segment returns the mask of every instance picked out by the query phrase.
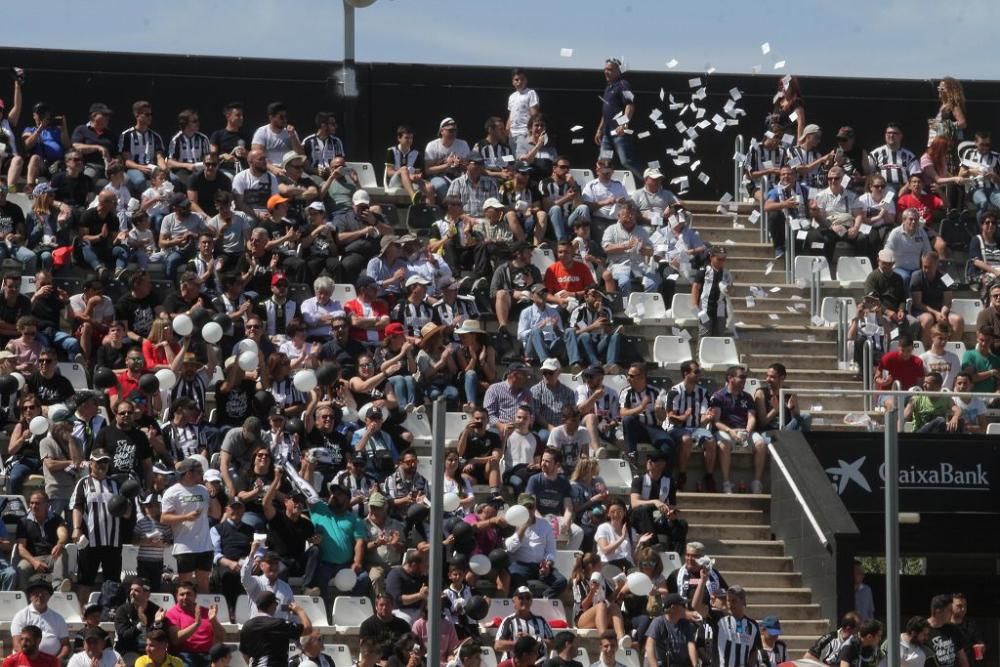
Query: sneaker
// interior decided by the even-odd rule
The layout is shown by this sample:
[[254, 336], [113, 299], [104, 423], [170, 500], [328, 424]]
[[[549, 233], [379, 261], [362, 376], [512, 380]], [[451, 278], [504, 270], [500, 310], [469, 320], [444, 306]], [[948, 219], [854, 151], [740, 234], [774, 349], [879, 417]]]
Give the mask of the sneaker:
[[57, 587], [57, 591], [64, 593], [67, 593], [73, 591], [73, 583], [69, 577], [62, 579], [62, 580]]
[[722, 488], [724, 494], [734, 494], [734, 487], [732, 483], [728, 481], [724, 481]]
[[483, 291], [487, 291], [488, 285], [486, 278], [480, 277], [474, 281], [469, 292], [474, 293]]
[[308, 587], [303, 589], [303, 594], [310, 597], [322, 597], [322, 593], [319, 587]]
[[117, 267], [114, 273], [114, 276], [115, 280], [119, 280], [121, 276], [127, 269], [127, 267], [123, 266], [121, 267]]
[[751, 488], [751, 493], [756, 494], [763, 494], [763, 486], [761, 480], [752, 480], [750, 490]]
[[607, 459], [607, 452], [606, 447], [600, 446], [602, 447], [598, 447], [594, 455], [595, 458], [600, 459]]
[[782, 247], [778, 247], [775, 251], [775, 259], [779, 259], [785, 255], [785, 249]]
[[76, 354], [75, 354], [72, 360], [75, 363], [81, 364], [85, 364], [86, 360], [83, 354], [82, 353], [78, 353]]
[[426, 414], [426, 406], [424, 405], [420, 405], [415, 407], [413, 411], [417, 414], [423, 415]]

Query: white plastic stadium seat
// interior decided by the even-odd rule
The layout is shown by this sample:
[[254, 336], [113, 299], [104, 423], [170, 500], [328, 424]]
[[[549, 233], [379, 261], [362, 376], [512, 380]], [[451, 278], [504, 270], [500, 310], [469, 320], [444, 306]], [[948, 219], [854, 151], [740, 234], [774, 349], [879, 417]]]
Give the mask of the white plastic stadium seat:
[[571, 373], [560, 373], [559, 378], [560, 383], [569, 388], [575, 391], [580, 383], [579, 375], [575, 375]]
[[752, 396], [753, 396], [756, 390], [762, 386], [762, 381], [756, 378], [748, 377], [745, 383], [744, 391]]
[[536, 248], [532, 249], [531, 264], [535, 266], [544, 277], [546, 271], [548, 267], [555, 263], [555, 255], [551, 250], [544, 248]]
[[334, 667], [351, 667], [354, 663], [349, 646], [344, 644], [324, 644], [323, 653], [330, 657], [333, 661]]
[[868, 275], [872, 272], [873, 268], [870, 261], [867, 257], [859, 257], [841, 256], [838, 260], [836, 268], [837, 279], [840, 283], [842, 287], [858, 287], [863, 286]]
[[849, 319], [853, 318], [856, 308], [856, 303], [853, 297], [833, 297], [829, 296], [823, 298], [821, 305], [821, 310], [820, 315], [825, 322], [824, 326], [833, 327], [837, 326], [838, 320], [836, 305], [838, 301], [845, 303], [845, 308]]
[[345, 162], [345, 166], [354, 170], [357, 174], [359, 179], [360, 187], [368, 191], [379, 188], [374, 168], [372, 164], [367, 162]]
[[637, 190], [637, 185], [634, 176], [631, 171], [625, 170], [614, 170], [611, 178], [614, 180], [620, 181], [630, 196]]
[[591, 665], [589, 654], [584, 647], [581, 646], [577, 648], [577, 653], [574, 659], [582, 665]]
[[691, 293], [674, 293], [672, 300], [670, 314], [674, 321], [674, 324], [679, 327], [694, 326], [698, 321], [698, 317], [691, 303]]
[[615, 658], [617, 662], [621, 663], [626, 667], [640, 667], [639, 650], [630, 648], [628, 649], [619, 648], [616, 653]]
[[568, 621], [565, 609], [560, 599], [546, 599], [536, 598], [532, 600], [531, 612], [545, 619], [551, 626], [554, 621], [561, 621], [563, 624], [568, 625]]
[[734, 339], [730, 337], [704, 337], [699, 340], [698, 358], [703, 369], [707, 371], [724, 370], [732, 366], [740, 365], [738, 350]]
[[[918, 356], [926, 351], [922, 342], [916, 339], [913, 343], [913, 354]], [[898, 350], [899, 346], [898, 340], [892, 340], [889, 345], [889, 351], [893, 351]]]
[[949, 351], [954, 352], [959, 358], [961, 360], [966, 351], [966, 347], [963, 341], [950, 341], [945, 344], [945, 349]]
[[35, 276], [31, 275], [30, 276], [26, 275], [21, 277], [21, 282], [20, 293], [29, 296], [33, 295], [36, 290], [36, 280]]
[[57, 365], [60, 373], [69, 380], [76, 391], [83, 391], [89, 388], [85, 369], [82, 365], [74, 362], [59, 362]]
[[153, 602], [162, 609], [167, 610], [175, 606], [175, 601], [174, 596], [170, 593], [163, 592], [157, 593], [152, 591], [149, 595], [149, 600]]
[[676, 552], [661, 552], [661, 558], [663, 565], [663, 569], [664, 577], [668, 575], [674, 570], [680, 567], [683, 563], [682, 557]]
[[432, 438], [432, 434], [430, 424], [426, 414], [415, 412], [411, 412], [407, 416], [401, 426], [412, 433], [415, 444], [422, 443], [429, 443]]
[[637, 325], [645, 325], [649, 326], [671, 324], [672, 320], [660, 293], [632, 292], [629, 297], [625, 310], [627, 316], [632, 318]]
[[581, 188], [589, 182], [595, 179], [593, 173], [590, 169], [574, 169], [569, 170], [570, 174], [576, 182]]
[[341, 304], [345, 304], [349, 301], [357, 297], [356, 290], [353, 284], [341, 283], [334, 284], [334, 285], [331, 295], [331, 300], [341, 302]]
[[811, 281], [813, 272], [818, 272], [820, 280], [831, 281], [830, 268], [827, 259], [821, 256], [803, 255], [795, 257], [794, 274], [794, 278], [795, 282], [803, 281], [808, 285]]
[[198, 594], [196, 599], [199, 606], [203, 606], [209, 608], [213, 605], [218, 605], [218, 618], [221, 624], [227, 633], [232, 632], [237, 632], [239, 629], [236, 624], [230, 622], [231, 617], [227, 601], [224, 596], [216, 594]]
[[7, 193], [7, 201], [17, 205], [23, 212], [26, 218], [32, 211], [32, 202], [27, 193]]
[[659, 335], [654, 339], [653, 352], [653, 361], [658, 364], [661, 368], [674, 370], [679, 369], [682, 363], [693, 359], [693, 355], [689, 341], [677, 336]]
[[555, 569], [566, 576], [572, 573], [575, 566], [577, 555], [582, 552], [571, 550], [557, 550], [555, 559], [553, 564]]
[[491, 646], [480, 646], [480, 667], [497, 667], [497, 658]]
[[628, 386], [627, 376], [624, 374], [612, 374], [610, 375], [606, 375], [604, 384], [618, 395], [625, 388]]
[[48, 603], [48, 607], [54, 611], [62, 615], [70, 629], [77, 629], [83, 626], [83, 622], [79, 600], [75, 593], [56, 591], [51, 596]]
[[[332, 615], [337, 624], [333, 626], [336, 633], [357, 633], [362, 622], [374, 613], [371, 602], [367, 597], [338, 596], [333, 603]], [[298, 595], [295, 602], [298, 602]]]
[[237, 598], [235, 612], [235, 622], [239, 625], [241, 625], [250, 619], [250, 602], [248, 594], [242, 594]]
[[626, 492], [630, 489], [633, 476], [629, 465], [624, 459], [598, 459], [599, 474], [604, 480], [608, 488], [615, 492]]
[[978, 299], [962, 299], [956, 298], [952, 300], [951, 311], [952, 312], [963, 317], [967, 325], [970, 326], [976, 322], [979, 313], [983, 308], [982, 302]]
[[493, 619], [498, 617], [502, 619], [514, 612], [512, 600], [508, 598], [492, 598], [490, 601], [486, 616], [480, 622], [481, 628], [488, 628], [493, 621]]
[[[296, 595], [294, 598], [295, 603], [302, 607], [314, 628], [321, 630], [331, 628], [327, 615], [325, 603], [323, 598], [303, 595]], [[360, 611], [367, 611], [368, 616], [372, 613], [370, 601], [366, 598], [352, 598], [340, 596], [335, 600], [334, 607], [335, 617], [339, 621], [344, 620], [336, 614], [337, 607], [336, 604], [337, 600], [364, 600], [367, 605], [367, 610], [363, 609]]]
[[993, 422], [987, 425], [987, 429], [986, 433], [990, 435], [996, 434], [1000, 434], [1000, 423]]
[[383, 189], [386, 194], [400, 194], [405, 191], [400, 187], [396, 187], [390, 188], [389, 183], [391, 179], [387, 173], [387, 169], [384, 168], [383, 171], [382, 184], [383, 182]]
[[470, 420], [470, 414], [463, 412], [447, 412], [445, 416], [445, 446], [455, 446], [459, 438], [466, 427]]
[[21, 591], [0, 591], [0, 627], [4, 632], [9, 631], [11, 622], [16, 613], [25, 607], [28, 603], [27, 597], [25, 593]]

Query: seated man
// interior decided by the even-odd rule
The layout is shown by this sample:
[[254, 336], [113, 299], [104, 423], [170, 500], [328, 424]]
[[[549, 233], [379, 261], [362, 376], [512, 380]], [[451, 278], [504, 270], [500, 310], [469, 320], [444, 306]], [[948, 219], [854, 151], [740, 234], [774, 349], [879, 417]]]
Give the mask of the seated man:
[[575, 329], [564, 327], [562, 317], [556, 309], [545, 302], [548, 292], [544, 284], [534, 284], [530, 290], [531, 305], [520, 313], [517, 336], [524, 348], [526, 362], [533, 365], [540, 364], [543, 359], [556, 356], [565, 350], [570, 365], [579, 367], [579, 353]]
[[[962, 368], [967, 370], [971, 373], [975, 392], [994, 392], [997, 388], [997, 379], [1000, 375], [1000, 357], [993, 350], [994, 335], [988, 327], [983, 326], [978, 329], [976, 336], [976, 344], [974, 348], [966, 351], [961, 360]], [[1000, 285], [992, 289], [1000, 293]]]
[[807, 217], [805, 213], [808, 200], [808, 187], [796, 181], [794, 173], [791, 167], [784, 165], [778, 171], [779, 180], [766, 195], [765, 211], [768, 215], [767, 222], [770, 235], [774, 244], [776, 257], [783, 257], [786, 247], [786, 225], [787, 219], [803, 219]]
[[655, 269], [647, 260], [653, 253], [653, 247], [648, 233], [645, 228], [637, 225], [637, 206], [632, 200], [628, 199], [618, 205], [618, 222], [607, 227], [602, 237], [602, 245], [608, 256], [608, 270], [604, 275], [605, 285], [609, 292], [617, 292], [625, 301], [632, 290], [631, 282], [633, 277], [641, 279], [644, 291], [655, 291], [659, 286], [660, 278]]
[[801, 254], [810, 254], [817, 244], [822, 244], [822, 254], [827, 258], [832, 272], [834, 266], [834, 250], [838, 241], [845, 241], [851, 244], [856, 255], [870, 255], [865, 236], [861, 234], [860, 228], [864, 220], [864, 210], [855, 193], [844, 188], [842, 181], [845, 175], [842, 167], [834, 166], [827, 173], [828, 187], [818, 192], [813, 200], [809, 201], [809, 210], [814, 221], [819, 224], [819, 229], [809, 230], [804, 243], [800, 244]]
[[529, 493], [520, 493], [516, 502], [528, 510], [529, 520], [505, 540], [505, 547], [510, 557], [509, 569], [511, 580], [510, 586], [513, 591], [525, 586], [529, 596], [531, 590], [526, 588], [529, 581], [538, 581], [546, 586], [543, 597], [551, 599], [558, 598], [567, 585], [566, 577], [556, 569], [554, 565], [556, 542], [551, 523], [546, 519], [536, 514], [536, 497]]
[[638, 534], [653, 533], [661, 544], [659, 548], [679, 552], [684, 550], [688, 528], [688, 522], [679, 518], [676, 498], [677, 488], [669, 474], [666, 456], [660, 452], [654, 451], [648, 455], [645, 465], [645, 474], [633, 477], [630, 493], [630, 503], [632, 510], [630, 525]]
[[583, 301], [571, 312], [569, 326], [575, 329], [577, 341], [589, 366], [603, 366], [608, 373], [621, 373], [618, 365], [621, 334], [621, 327], [613, 326], [613, 316], [610, 308], [605, 305], [604, 296], [596, 286], [590, 286], [585, 289]]
[[753, 399], [744, 389], [747, 377], [747, 368], [734, 366], [727, 369], [727, 385], [711, 396], [710, 405], [714, 412], [716, 436], [719, 442], [723, 482], [723, 493], [729, 494], [733, 493], [734, 487], [730, 480], [731, 458], [733, 449], [737, 447], [753, 447], [753, 478], [751, 484], [751, 492], [756, 494], [763, 493], [762, 478], [766, 461], [767, 441], [757, 432], [757, 415]]
[[[446, 193], [448, 197], [456, 197], [462, 200], [464, 213], [477, 218], [483, 218], [483, 205], [487, 199], [499, 197], [498, 186], [495, 180], [483, 174], [483, 159], [481, 155], [470, 153], [465, 164], [465, 173], [453, 180], [449, 185]], [[517, 229], [514, 236], [517, 237]]]
[[557, 260], [546, 269], [544, 279], [545, 285], [549, 293], [548, 302], [565, 309], [572, 310], [573, 306], [583, 301], [587, 288], [596, 283], [594, 275], [586, 263], [575, 258], [575, 248], [572, 242], [567, 239], [558, 241], [557, 250]]
[[500, 330], [506, 329], [510, 320], [515, 313], [519, 316], [520, 312], [531, 299], [530, 288], [543, 283], [540, 271], [531, 262], [532, 246], [527, 243], [520, 243], [513, 246], [511, 259], [498, 267], [494, 273], [489, 288], [490, 298], [494, 301], [497, 320]]
[[569, 239], [575, 222], [581, 215], [589, 228], [587, 204], [582, 203], [581, 187], [569, 172], [571, 165], [568, 157], [560, 155], [555, 160], [551, 177], [542, 179], [538, 188], [542, 196], [542, 206], [547, 212], [557, 240]]
[[780, 392], [784, 385], [787, 374], [786, 367], [780, 363], [773, 363], [768, 367], [765, 378], [765, 382], [754, 392], [754, 398], [757, 414], [759, 415], [761, 431], [774, 430], [779, 428], [781, 412], [785, 413], [785, 430], [791, 430], [810, 431], [812, 416], [807, 412], [803, 412], [799, 409], [797, 397], [787, 392], [783, 406], [779, 404]]
[[93, 278], [85, 282], [82, 293], [70, 296], [69, 308], [72, 313], [75, 330], [74, 336], [79, 340], [85, 358], [89, 364], [93, 360], [96, 349], [101, 345], [101, 341], [108, 332], [110, 324], [114, 319], [115, 313], [111, 298], [103, 294], [104, 286], [98, 278]]
[[663, 187], [664, 176], [658, 168], [650, 167], [643, 172], [644, 186], [632, 194], [631, 198], [638, 205], [638, 214], [642, 224], [648, 224], [655, 227], [663, 225], [665, 220], [674, 212], [674, 208], [680, 204], [678, 198], [669, 190]]
[[514, 179], [501, 186], [499, 194], [502, 202], [507, 207], [506, 220], [516, 240], [533, 242], [537, 246], [544, 241], [548, 225], [548, 215], [542, 204], [541, 195], [528, 186], [532, 168], [529, 164], [521, 162], [514, 165]]
[[665, 454], [672, 467], [675, 460], [677, 441], [660, 427], [665, 417], [665, 410], [656, 406], [658, 392], [652, 387], [648, 385], [646, 364], [637, 362], [630, 365], [627, 372], [628, 386], [622, 389], [619, 395], [619, 410], [622, 420], [622, 428], [627, 459], [635, 464], [639, 442], [648, 442]]
[[478, 484], [488, 484], [491, 490], [498, 494], [500, 490], [500, 462], [503, 451], [503, 446], [498, 434], [487, 429], [489, 415], [483, 407], [477, 407], [472, 412], [471, 417], [459, 436], [457, 446], [458, 453], [464, 464], [463, 475], [470, 477]]
[[566, 475], [562, 473], [563, 457], [561, 451], [553, 448], [546, 448], [541, 458], [541, 471], [529, 477], [525, 492], [535, 497], [538, 513], [546, 520], [550, 522], [558, 521], [561, 535], [569, 541], [565, 549], [574, 550], [579, 549], [584, 537], [583, 529], [574, 522], [574, 508], [571, 496], [571, 487]]
[[[553, 637], [552, 629], [544, 618], [531, 612], [533, 599], [532, 591], [526, 586], [520, 586], [514, 591], [513, 602], [515, 611], [502, 620], [497, 631], [494, 650], [508, 660], [515, 658], [511, 665], [534, 664], [549, 651], [552, 645]], [[529, 656], [527, 663], [521, 660], [521, 656]], [[530, 645], [533, 641], [535, 646]]]
[[629, 200], [627, 191], [621, 182], [613, 179], [613, 166], [610, 159], [599, 159], [595, 165], [596, 178], [584, 185], [581, 195], [584, 203], [588, 209], [588, 213], [580, 216], [590, 221], [595, 219], [605, 222], [612, 222], [619, 218], [619, 209], [621, 204]]
[[666, 392], [661, 392], [657, 399], [657, 406], [666, 411], [666, 419], [663, 424], [664, 428], [675, 440], [679, 439], [679, 471], [676, 482], [679, 489], [683, 490], [687, 481], [687, 468], [693, 446], [696, 442], [701, 443], [705, 461], [705, 470], [703, 484], [706, 492], [715, 492], [714, 472], [718, 449], [716, 441], [710, 430], [713, 420], [713, 414], [709, 406], [709, 395], [707, 390], [697, 383], [702, 371], [696, 361], [686, 361], [681, 364], [682, 381]]
[[869, 274], [865, 282], [865, 294], [873, 296], [877, 298], [881, 306], [883, 314], [892, 326], [898, 327], [902, 331], [908, 330], [907, 315], [905, 310], [906, 292], [902, 277], [894, 271], [895, 255], [891, 250], [884, 248], [878, 252], [878, 267]]
[[951, 331], [952, 340], [961, 340], [965, 324], [963, 316], [950, 311], [952, 301], [953, 291], [943, 281], [939, 266], [939, 256], [936, 251], [925, 252], [921, 259], [921, 270], [911, 274], [909, 286], [912, 302], [911, 315], [916, 317], [921, 331], [921, 335], [925, 346], [929, 346], [931, 341], [931, 329], [936, 323], [948, 326]]
[[[930, 396], [922, 392], [911, 397], [904, 408], [904, 418], [911, 423], [914, 431], [920, 433], [959, 433], [964, 432], [964, 427], [961, 408], [949, 396]], [[930, 372], [923, 376], [922, 389], [927, 392], [940, 392], [942, 388], [942, 376], [936, 372]]]
[[991, 149], [991, 133], [987, 131], [976, 131], [975, 136], [975, 150], [964, 155], [963, 165], [974, 163], [977, 166], [963, 166], [964, 175], [971, 177], [975, 184], [971, 193], [972, 201], [980, 213], [984, 212], [989, 208], [1000, 208], [1000, 154]]
[[945, 347], [951, 333], [950, 327], [942, 322], [930, 327], [931, 345], [920, 357], [923, 364], [928, 372], [938, 372], [942, 377], [943, 382], [942, 386], [950, 392], [953, 388], [956, 376], [962, 368], [961, 362], [957, 354]]
[[954, 390], [956, 395], [951, 399], [961, 409], [961, 417], [967, 433], [985, 433], [987, 428], [987, 406], [981, 398], [975, 398], [968, 396], [969, 392], [974, 391], [972, 373], [964, 370], [958, 373], [955, 379]]

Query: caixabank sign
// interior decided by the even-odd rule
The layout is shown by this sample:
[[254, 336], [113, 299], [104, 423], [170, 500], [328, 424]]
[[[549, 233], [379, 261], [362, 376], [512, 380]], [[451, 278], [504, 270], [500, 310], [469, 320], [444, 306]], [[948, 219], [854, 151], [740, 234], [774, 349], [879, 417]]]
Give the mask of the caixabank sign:
[[[927, 513], [1000, 513], [1000, 470], [997, 465], [1000, 454], [1000, 440], [989, 437], [959, 436], [950, 438], [903, 434], [900, 438], [898, 480], [900, 496], [900, 511]], [[858, 434], [845, 438], [839, 433], [810, 433], [808, 439], [814, 453], [825, 470], [834, 489], [851, 513], [882, 512], [886, 474], [883, 436], [879, 434]]]

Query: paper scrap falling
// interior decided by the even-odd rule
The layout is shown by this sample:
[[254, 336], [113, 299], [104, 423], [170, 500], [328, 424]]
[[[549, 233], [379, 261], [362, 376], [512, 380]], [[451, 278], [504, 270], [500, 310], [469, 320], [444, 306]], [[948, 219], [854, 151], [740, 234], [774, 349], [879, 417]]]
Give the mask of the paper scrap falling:
[[642, 139], [649, 137], [651, 133], [648, 131], [643, 131], [636, 134], [637, 138]]
[[811, 321], [814, 326], [823, 326], [827, 323], [823, 317], [817, 315], [811, 317]]
[[733, 246], [737, 244], [731, 239], [725, 239], [723, 243], [725, 244], [723, 245]]
[[710, 65], [708, 65], [706, 71], [706, 75], [710, 75], [717, 71], [715, 67]]
[[760, 218], [760, 212], [756, 209], [750, 212], [749, 219], [750, 224], [756, 224]]
[[793, 314], [796, 314], [797, 312], [795, 307], [791, 306], [787, 306], [785, 307], [787, 311]]
[[742, 97], [742, 92], [736, 87], [734, 87], [729, 90], [729, 94], [731, 98], [734, 102], [739, 101]]
[[769, 315], [769, 319], [776, 321], [780, 320], [780, 318], [778, 314], [774, 313], [770, 313]]
[[585, 142], [584, 138], [573, 138], [571, 142], [572, 145], [582, 144]]
[[571, 58], [573, 55], [573, 48], [560, 48], [560, 56], [566, 58]]
[[768, 55], [766, 54], [770, 53], [771, 48], [769, 42], [766, 42], [761, 45], [761, 51], [763, 55]]
[[659, 97], [660, 101], [663, 101], [665, 96], [665, 92], [663, 88], [661, 88], [659, 92]]
[[777, 293], [781, 291], [781, 287], [779, 286], [775, 286], [768, 290], [772, 293]]
[[698, 176], [698, 180], [707, 185], [710, 181], [710, 177], [706, 174], [702, 172]]
[[571, 133], [572, 132], [577, 132], [584, 128], [583, 127], [582, 125], [575, 125], [570, 128]]
[[653, 108], [649, 115], [650, 120], [655, 121], [661, 118], [662, 114], [661, 110], [657, 108]]
[[761, 71], [761, 65], [754, 65], [751, 69], [752, 74], [756, 75], [760, 73]]
[[693, 172], [697, 170], [700, 165], [700, 160], [695, 160], [690, 166], [690, 170]]
[[786, 60], [780, 60], [775, 63], [773, 69], [775, 70], [779, 70], [784, 68], [786, 64]]
[[689, 88], [699, 88], [702, 84], [700, 76], [695, 78], [688, 79]]
[[678, 65], [678, 61], [675, 59], [671, 59], [666, 63], [666, 67], [669, 69], [673, 69], [674, 68]]
[[660, 165], [659, 161], [653, 160], [655, 161], [650, 161], [647, 163], [647, 167], [653, 169], [659, 169]]
[[955, 281], [952, 276], [947, 273], [941, 273], [941, 279], [943, 283], [947, 287], [951, 287]]

